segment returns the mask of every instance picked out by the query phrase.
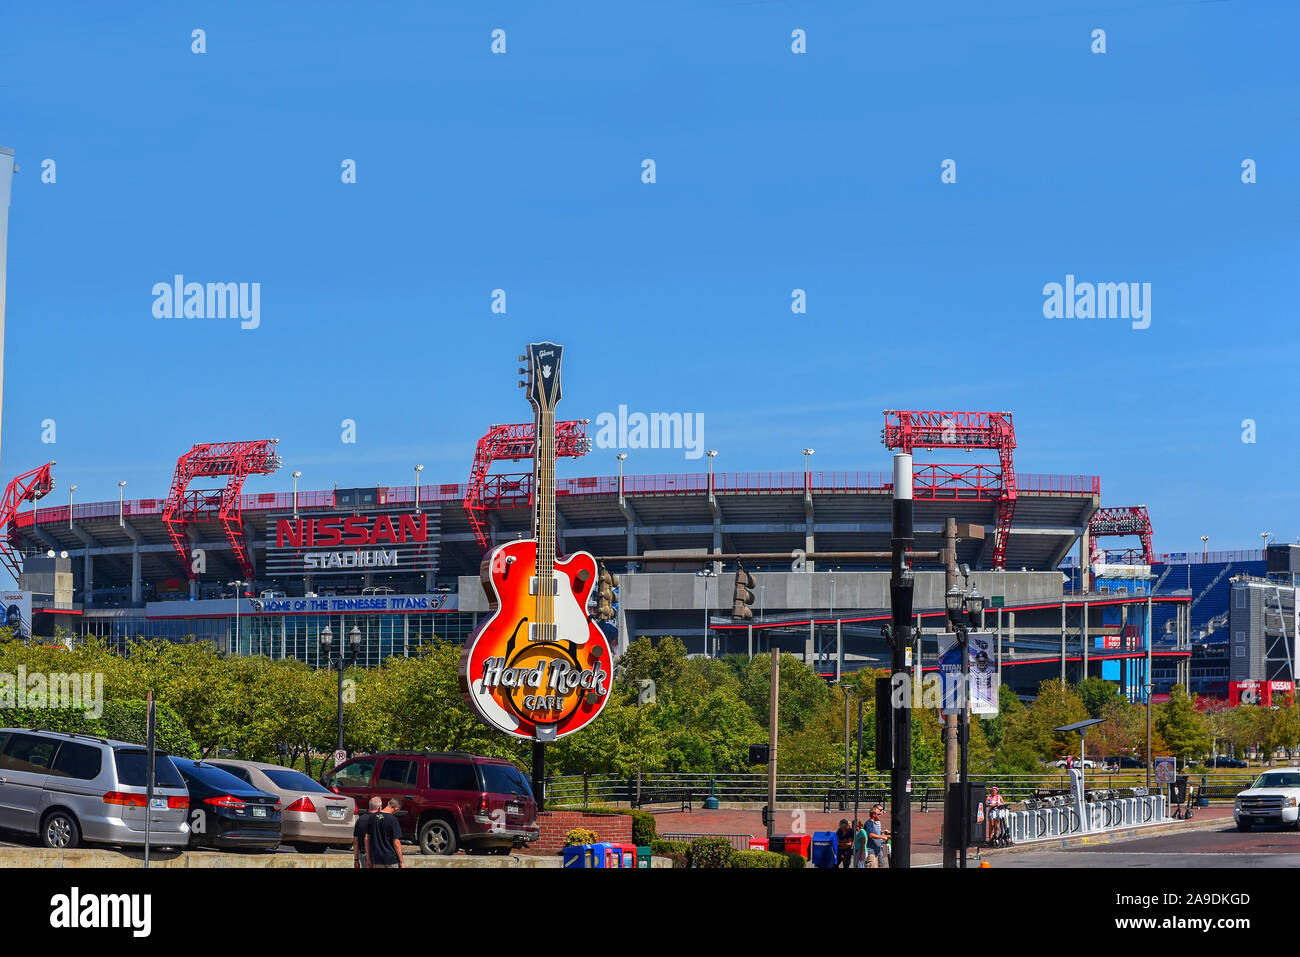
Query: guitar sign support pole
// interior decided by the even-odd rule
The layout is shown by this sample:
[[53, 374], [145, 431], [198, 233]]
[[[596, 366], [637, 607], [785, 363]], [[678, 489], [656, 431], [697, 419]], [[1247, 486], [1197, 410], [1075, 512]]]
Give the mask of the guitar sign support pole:
[[539, 812], [545, 809], [545, 743], [541, 741], [534, 741], [532, 747], [532, 778], [531, 783], [535, 801]]

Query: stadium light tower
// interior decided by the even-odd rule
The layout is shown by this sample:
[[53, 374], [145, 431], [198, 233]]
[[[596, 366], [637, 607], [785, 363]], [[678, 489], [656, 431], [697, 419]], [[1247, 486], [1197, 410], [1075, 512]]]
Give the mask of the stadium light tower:
[[72, 510], [73, 506], [73, 493], [77, 490], [78, 486], [72, 483], [69, 487], [69, 509], [68, 522], [69, 530], [72, 530], [73, 526]]
[[1262, 540], [1262, 550], [1266, 552], [1267, 544], [1269, 539], [1272, 535], [1272, 533], [1267, 531], [1259, 533]]
[[1203, 534], [1200, 538], [1203, 544], [1203, 562], [1208, 561], [1208, 546], [1209, 536]]
[[119, 488], [119, 526], [123, 528], [125, 527], [124, 520], [124, 487], [128, 483], [124, 480], [118, 482]]
[[299, 518], [298, 509], [298, 479], [301, 475], [301, 471], [295, 471], [292, 473], [293, 483], [293, 514], [295, 519]]
[[[12, 177], [19, 169], [15, 162], [13, 149], [0, 146], [0, 401], [3, 396], [3, 382], [6, 282], [8, 211], [10, 204]], [[0, 404], [0, 413], [2, 413], [2, 404]]]
[[623, 463], [627, 456], [626, 452], [619, 452], [615, 455], [618, 461], [618, 493], [621, 499], [623, 495], [624, 487]]
[[420, 464], [414, 465], [415, 477], [415, 513], [420, 515], [420, 501], [419, 497], [420, 491], [420, 474], [425, 467]]
[[805, 466], [804, 470], [806, 474], [809, 470], [809, 460], [811, 455], [815, 453], [815, 449], [809, 448], [802, 449], [802, 453], [805, 459]]

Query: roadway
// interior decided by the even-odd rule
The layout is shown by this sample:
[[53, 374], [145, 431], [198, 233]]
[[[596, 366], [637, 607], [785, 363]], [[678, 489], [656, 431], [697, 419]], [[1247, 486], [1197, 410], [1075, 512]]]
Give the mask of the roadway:
[[989, 854], [990, 865], [996, 868], [1261, 868], [1300, 867], [1300, 833], [1289, 829], [1255, 829], [1249, 832], [1238, 832], [1230, 819], [1225, 823], [1216, 823], [1213, 827], [1195, 828], [1106, 844], [1091, 844], [1037, 851], [1029, 850]]

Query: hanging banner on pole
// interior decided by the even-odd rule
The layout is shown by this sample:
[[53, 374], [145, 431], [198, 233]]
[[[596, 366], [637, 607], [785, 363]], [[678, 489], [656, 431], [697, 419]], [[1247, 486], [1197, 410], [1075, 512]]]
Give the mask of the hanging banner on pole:
[[[968, 688], [963, 690], [970, 695], [971, 714], [994, 716], [998, 713], [999, 680], [993, 648], [996, 637], [992, 631], [969, 632], [968, 645], [969, 665]], [[961, 656], [957, 633], [939, 632], [938, 637], [939, 663], [942, 688], [942, 714], [959, 714], [964, 698], [961, 682]]]

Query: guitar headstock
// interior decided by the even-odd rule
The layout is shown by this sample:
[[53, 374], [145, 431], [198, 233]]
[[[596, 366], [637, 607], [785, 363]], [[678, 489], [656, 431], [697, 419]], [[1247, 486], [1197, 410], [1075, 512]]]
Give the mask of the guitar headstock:
[[548, 342], [530, 344], [527, 348], [527, 354], [519, 359], [526, 364], [527, 381], [521, 384], [526, 387], [528, 399], [538, 413], [553, 412], [562, 397], [560, 374], [563, 346]]

